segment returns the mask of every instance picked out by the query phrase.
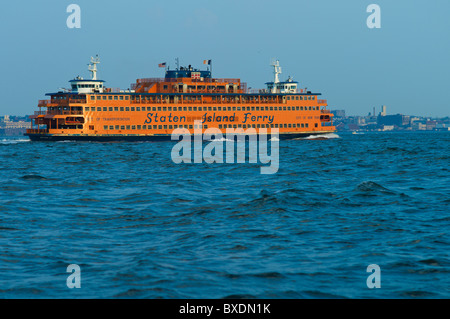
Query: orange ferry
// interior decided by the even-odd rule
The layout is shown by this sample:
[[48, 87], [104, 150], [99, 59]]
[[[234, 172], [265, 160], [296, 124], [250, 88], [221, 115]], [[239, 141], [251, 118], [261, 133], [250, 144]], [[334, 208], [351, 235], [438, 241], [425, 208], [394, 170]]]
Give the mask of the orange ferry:
[[[47, 94], [51, 99], [38, 101], [39, 110], [31, 117], [31, 128], [24, 134], [34, 141], [86, 140], [91, 141], [156, 140], [170, 140], [172, 131], [177, 128], [186, 128], [191, 133], [198, 129], [196, 120], [202, 120], [201, 130], [216, 127], [224, 132], [230, 128], [239, 129], [255, 128], [257, 133], [260, 128], [266, 128], [268, 133], [273, 128], [279, 129], [279, 139], [287, 139], [331, 133], [335, 131], [332, 121], [332, 113], [326, 109], [327, 101], [318, 98], [321, 94], [298, 88], [298, 83], [289, 77], [285, 82], [278, 80], [281, 69], [278, 61], [272, 63], [274, 70], [274, 81], [266, 83], [267, 89], [251, 90], [239, 79], [211, 78], [211, 59], [203, 62], [209, 66], [206, 71], [189, 67], [166, 68], [165, 78], [151, 78], [137, 79], [130, 89], [123, 90], [104, 87], [104, 80], [97, 80], [97, 65], [99, 61], [98, 56], [90, 60], [89, 69], [92, 73], [92, 79], [88, 80], [78, 77], [70, 81], [71, 89]], [[167, 66], [163, 62], [160, 67]]]

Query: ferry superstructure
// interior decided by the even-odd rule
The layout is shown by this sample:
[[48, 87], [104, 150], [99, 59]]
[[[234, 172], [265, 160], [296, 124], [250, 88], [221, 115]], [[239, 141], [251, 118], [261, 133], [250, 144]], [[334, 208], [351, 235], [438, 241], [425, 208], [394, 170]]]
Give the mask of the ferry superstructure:
[[[290, 77], [285, 81], [279, 81], [281, 70], [278, 60], [272, 63], [274, 70], [274, 81], [266, 83], [266, 88], [258, 90], [247, 88], [247, 84], [239, 79], [212, 78], [210, 67], [205, 70], [195, 69], [191, 66], [185, 67], [165, 68], [165, 78], [148, 78], [138, 79], [126, 90], [107, 88], [104, 81], [97, 79], [97, 65], [100, 61], [98, 57], [90, 59], [89, 70], [92, 74], [92, 78], [88, 80], [78, 77], [70, 81], [70, 89], [46, 94], [50, 99], [38, 101], [39, 110], [31, 117], [32, 127], [24, 134], [35, 141], [85, 140], [89, 141], [170, 140], [172, 131], [177, 128], [185, 128], [192, 134], [197, 127], [196, 120], [202, 121], [201, 130], [214, 127], [224, 131], [229, 128], [240, 129], [255, 128], [257, 133], [261, 127], [269, 130], [277, 127], [280, 139], [287, 139], [326, 134], [334, 132], [335, 128], [332, 124], [332, 113], [326, 109], [327, 101], [319, 98], [320, 93], [315, 93], [299, 88], [298, 83]], [[206, 60], [205, 64], [210, 64], [210, 60]]]

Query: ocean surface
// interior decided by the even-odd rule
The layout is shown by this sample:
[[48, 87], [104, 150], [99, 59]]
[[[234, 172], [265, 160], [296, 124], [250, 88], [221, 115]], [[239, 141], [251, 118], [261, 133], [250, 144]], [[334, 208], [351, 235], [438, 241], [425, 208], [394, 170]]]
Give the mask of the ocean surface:
[[[270, 175], [260, 174], [260, 164], [174, 164], [170, 156], [174, 142], [112, 143], [78, 142], [29, 142], [26, 137], [0, 137], [0, 298], [450, 298], [450, 132], [376, 132], [360, 134], [339, 133], [331, 135], [325, 140], [309, 139], [280, 141], [280, 161], [278, 173]], [[81, 271], [81, 288], [68, 289], [66, 282], [71, 273], [66, 271], [69, 264], [78, 264]], [[366, 282], [371, 273], [366, 270], [371, 263], [379, 266], [381, 288], [369, 289]]]

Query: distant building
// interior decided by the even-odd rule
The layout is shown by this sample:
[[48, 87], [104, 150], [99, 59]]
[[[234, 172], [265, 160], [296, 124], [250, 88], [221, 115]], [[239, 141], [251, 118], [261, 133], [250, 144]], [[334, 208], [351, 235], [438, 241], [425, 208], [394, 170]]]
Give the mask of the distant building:
[[30, 128], [30, 122], [21, 121], [13, 122], [6, 122], [5, 120], [5, 128], [8, 129], [26, 128]]
[[380, 114], [382, 116], [386, 116], [387, 114], [387, 110], [386, 112], [387, 109], [385, 105], [383, 105], [382, 108], [382, 110]]
[[365, 117], [358, 116], [354, 119], [356, 119], [356, 124], [361, 125], [367, 124], [366, 123]]
[[345, 110], [332, 110], [331, 113], [336, 117], [340, 117], [344, 118], [346, 116], [345, 114]]
[[381, 113], [379, 117], [378, 115], [378, 125], [382, 126], [383, 125], [394, 125], [399, 127], [409, 125], [410, 121], [410, 116], [402, 115], [403, 114], [390, 115], [382, 116]]
[[435, 121], [427, 121], [426, 124], [426, 130], [434, 130], [436, 127], [437, 122]]
[[412, 123], [412, 129], [415, 130], [426, 130], [426, 124], [424, 124], [416, 121]]

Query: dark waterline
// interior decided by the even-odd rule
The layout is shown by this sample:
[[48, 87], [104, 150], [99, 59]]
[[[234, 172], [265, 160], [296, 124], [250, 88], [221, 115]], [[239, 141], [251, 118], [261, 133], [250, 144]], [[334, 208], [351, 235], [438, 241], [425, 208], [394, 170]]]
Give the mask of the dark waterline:
[[[381, 132], [356, 135], [339, 132], [340, 139], [280, 141], [280, 166], [277, 174], [260, 175], [260, 164], [174, 164], [170, 157], [173, 142], [115, 143], [61, 142], [28, 142], [25, 137], [0, 137], [0, 298], [214, 298], [235, 297], [276, 298], [450, 298], [449, 228], [450, 224], [450, 132]], [[68, 264], [78, 264], [81, 268], [81, 289], [69, 289], [66, 285]], [[366, 267], [375, 263], [381, 267], [381, 289], [368, 289]]]

